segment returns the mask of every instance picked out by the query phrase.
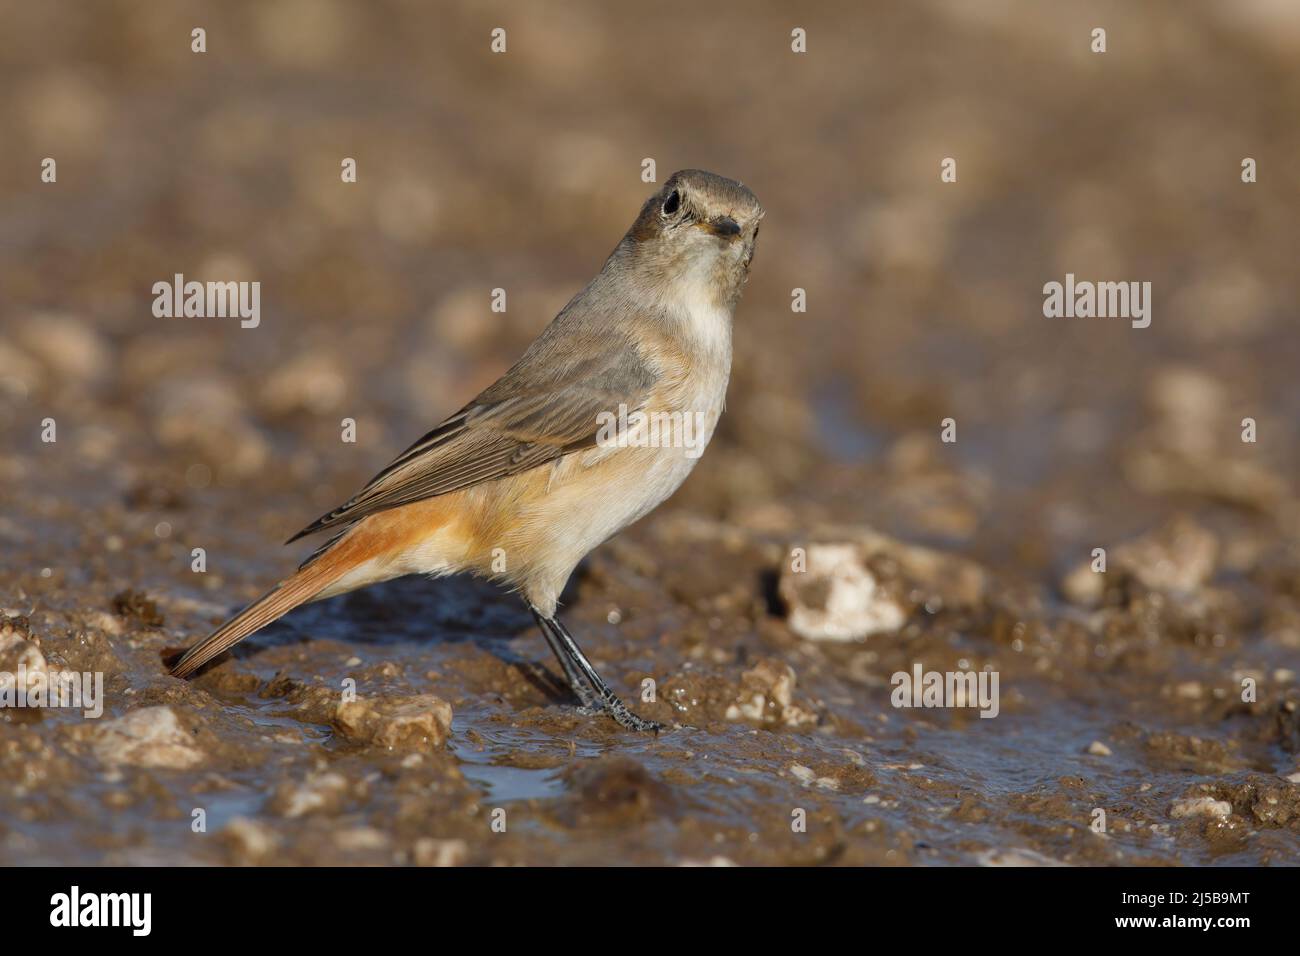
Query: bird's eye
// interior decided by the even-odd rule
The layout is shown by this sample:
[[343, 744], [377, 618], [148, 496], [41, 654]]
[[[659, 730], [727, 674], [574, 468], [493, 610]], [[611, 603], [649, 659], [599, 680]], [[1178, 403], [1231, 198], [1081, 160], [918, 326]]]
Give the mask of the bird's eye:
[[680, 207], [680, 195], [678, 190], [673, 190], [664, 201], [662, 208], [662, 212], [665, 217], [674, 215]]

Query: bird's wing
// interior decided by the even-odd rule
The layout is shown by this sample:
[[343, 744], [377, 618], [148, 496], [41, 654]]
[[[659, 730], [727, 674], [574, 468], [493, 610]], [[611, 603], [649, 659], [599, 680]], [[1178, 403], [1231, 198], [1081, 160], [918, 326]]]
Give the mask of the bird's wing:
[[403, 452], [349, 501], [315, 521], [288, 540], [351, 523], [374, 513], [529, 470], [573, 452], [595, 446], [602, 412], [617, 414], [621, 402], [630, 413], [644, 405], [660, 377], [635, 346], [623, 339], [619, 347], [604, 347], [582, 359], [565, 359], [559, 344], [544, 337], [506, 375]]

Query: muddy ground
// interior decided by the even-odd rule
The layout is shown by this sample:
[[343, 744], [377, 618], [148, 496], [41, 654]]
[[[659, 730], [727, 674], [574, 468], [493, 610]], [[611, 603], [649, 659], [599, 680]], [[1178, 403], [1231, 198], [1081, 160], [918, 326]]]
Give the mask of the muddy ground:
[[[825, 864], [1286, 864], [1300, 861], [1300, 394], [1297, 295], [1300, 16], [1281, 3], [825, 4], [795, 15], [776, 3], [649, 5], [297, 3], [9, 5], [0, 44], [0, 668], [102, 672], [105, 713], [0, 709], [0, 863]], [[478, 581], [408, 579], [299, 609], [188, 684], [167, 676], [162, 662], [292, 569], [310, 549], [280, 545], [498, 374], [598, 267], [652, 187], [639, 179], [644, 157], [664, 175], [694, 165], [746, 181], [769, 209], [737, 327], [727, 414], [703, 463], [670, 503], [590, 556], [566, 594], [566, 620], [606, 678], [642, 713], [671, 726], [656, 739], [575, 713], [519, 600]], [[151, 286], [174, 275], [262, 282], [262, 321], [154, 318]], [[1152, 282], [1153, 322], [1044, 318], [1042, 285], [1065, 277]], [[999, 712], [892, 706], [892, 675], [923, 669], [998, 674]], [[1108, 52], [1089, 52], [1092, 27], [1108, 28]], [[340, 158], [357, 158], [357, 183], [340, 183]], [[208, 53], [190, 52], [193, 26], [207, 28]], [[494, 26], [507, 28], [507, 53], [488, 51]], [[808, 53], [789, 51], [794, 26], [808, 30]], [[957, 182], [939, 182], [942, 158], [957, 158]], [[1242, 157], [1257, 159], [1258, 183], [1241, 182]], [[39, 180], [45, 156], [57, 158], [57, 182]], [[807, 290], [807, 312], [791, 312], [792, 289]], [[846, 620], [857, 639], [821, 640]], [[509, 291], [505, 314], [489, 308], [496, 287]]]

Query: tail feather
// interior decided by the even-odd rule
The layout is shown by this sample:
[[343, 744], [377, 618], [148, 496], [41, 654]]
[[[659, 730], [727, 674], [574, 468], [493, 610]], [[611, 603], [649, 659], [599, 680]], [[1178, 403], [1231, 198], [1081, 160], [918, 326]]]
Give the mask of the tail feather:
[[[241, 640], [302, 604], [319, 596], [342, 592], [334, 584], [345, 590], [363, 583], [352, 579], [343, 580], [348, 573], [378, 558], [381, 565], [364, 583], [371, 583], [404, 573], [411, 568], [401, 564], [384, 565], [382, 559], [386, 556], [400, 555], [416, 541], [427, 540], [447, 523], [447, 509], [454, 506], [449, 497], [408, 505], [364, 518], [328, 541], [305, 561], [296, 572], [224, 624], [209, 636], [188, 649], [170, 670], [174, 676], [185, 678]], [[449, 565], [462, 549], [456, 545], [441, 566]]]
[[189, 648], [171, 669], [172, 676], [187, 678], [204, 665], [243, 639], [309, 600], [340, 576], [347, 569], [338, 562], [315, 561], [293, 575], [244, 609], [206, 638]]

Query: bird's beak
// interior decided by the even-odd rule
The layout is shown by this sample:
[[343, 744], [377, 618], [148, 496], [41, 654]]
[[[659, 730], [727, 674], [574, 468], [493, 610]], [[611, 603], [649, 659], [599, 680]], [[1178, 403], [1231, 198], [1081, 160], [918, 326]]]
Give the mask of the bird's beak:
[[703, 221], [699, 224], [720, 238], [730, 239], [740, 234], [741, 228], [735, 220], [729, 217], [720, 217], [716, 219]]

